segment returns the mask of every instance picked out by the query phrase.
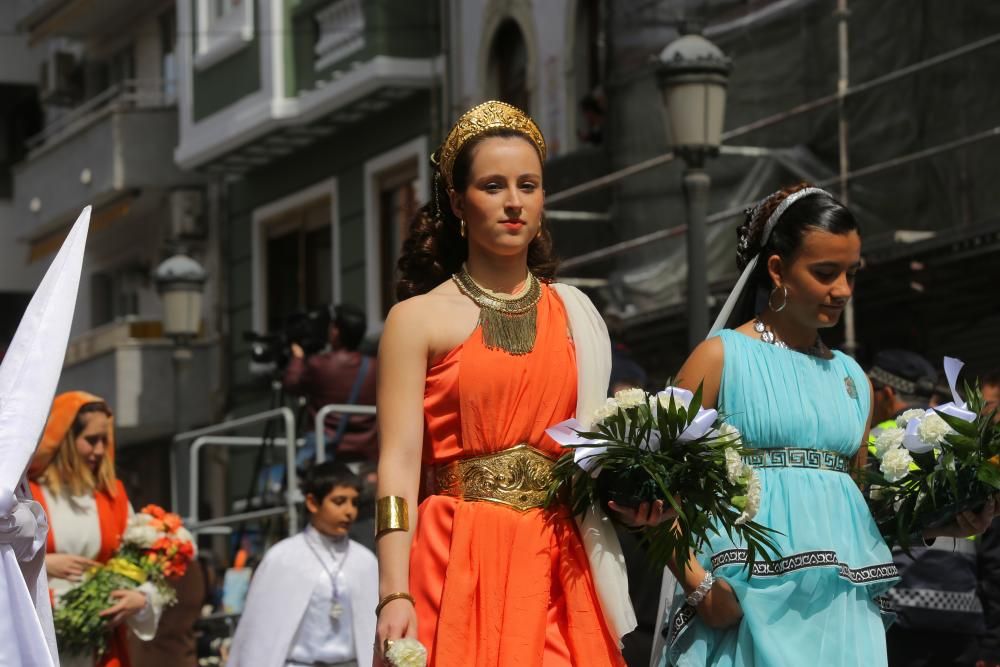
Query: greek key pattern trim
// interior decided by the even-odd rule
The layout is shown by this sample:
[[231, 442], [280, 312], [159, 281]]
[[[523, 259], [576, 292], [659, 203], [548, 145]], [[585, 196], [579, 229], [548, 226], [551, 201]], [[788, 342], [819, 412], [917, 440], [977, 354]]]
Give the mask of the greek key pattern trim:
[[[783, 558], [772, 563], [755, 562], [751, 576], [780, 576], [790, 572], [813, 567], [836, 567], [840, 576], [856, 584], [867, 584], [892, 580], [899, 576], [897, 567], [892, 563], [887, 563], [855, 569], [839, 561], [834, 551], [810, 551]], [[685, 603], [673, 616], [669, 623], [661, 630], [668, 644], [671, 648], [682, 632], [690, 625], [697, 614], [695, 607]], [[746, 565], [748, 552], [744, 549], [731, 549], [714, 554], [711, 561], [713, 570], [730, 565]], [[884, 595], [872, 597], [882, 613], [891, 614], [895, 612], [893, 601]], [[890, 595], [895, 591], [891, 588]]]
[[761, 468], [774, 467], [789, 467], [825, 470], [847, 473], [850, 468], [850, 458], [841, 454], [826, 450], [784, 447], [757, 449], [751, 454], [743, 455], [743, 461], [753, 467]]
[[[835, 551], [809, 551], [782, 558], [770, 563], [758, 561], [753, 564], [752, 576], [779, 576], [792, 572], [813, 567], [836, 567], [840, 576], [855, 584], [867, 584], [891, 580], [899, 576], [897, 566], [891, 562], [855, 569], [839, 561]], [[712, 570], [731, 565], [745, 565], [748, 561], [746, 549], [731, 549], [715, 554], [712, 558]]]

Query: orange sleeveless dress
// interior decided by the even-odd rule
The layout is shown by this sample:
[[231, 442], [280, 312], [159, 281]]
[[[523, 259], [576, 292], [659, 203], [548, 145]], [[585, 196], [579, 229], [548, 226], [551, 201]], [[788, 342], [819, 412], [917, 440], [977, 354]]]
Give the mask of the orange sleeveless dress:
[[[541, 667], [625, 665], [616, 642], [605, 623], [575, 521], [565, 509], [520, 511], [497, 503], [468, 501], [431, 494], [420, 503], [410, 559], [410, 589], [415, 598], [419, 639], [428, 649], [430, 667]], [[543, 285], [537, 316], [537, 337], [533, 352], [519, 357], [484, 347], [481, 328], [427, 372], [424, 403], [425, 425], [423, 463], [425, 467], [500, 451], [524, 442], [556, 457], [564, 450], [545, 434], [545, 429], [575, 415], [577, 396], [576, 361], [563, 305], [550, 286]]]

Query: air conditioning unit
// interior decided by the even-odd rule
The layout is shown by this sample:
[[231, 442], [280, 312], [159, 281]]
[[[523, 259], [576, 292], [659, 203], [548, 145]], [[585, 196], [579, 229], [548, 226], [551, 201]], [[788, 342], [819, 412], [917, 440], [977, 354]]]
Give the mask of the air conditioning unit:
[[204, 194], [200, 189], [178, 189], [169, 193], [170, 225], [170, 236], [175, 239], [182, 238], [201, 238], [205, 237]]
[[74, 102], [78, 96], [79, 88], [76, 78], [78, 73], [79, 62], [76, 56], [72, 53], [64, 51], [55, 51], [41, 64], [40, 83], [40, 97], [42, 101], [54, 104], [64, 104]]

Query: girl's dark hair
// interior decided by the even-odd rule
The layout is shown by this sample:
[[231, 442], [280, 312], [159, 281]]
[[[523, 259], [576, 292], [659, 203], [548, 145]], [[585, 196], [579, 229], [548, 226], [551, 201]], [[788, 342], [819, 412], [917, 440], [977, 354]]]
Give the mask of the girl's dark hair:
[[773, 287], [766, 260], [774, 254], [788, 261], [801, 249], [803, 240], [809, 231], [817, 230], [840, 235], [856, 232], [860, 234], [860, 229], [855, 218], [848, 208], [826, 193], [807, 194], [791, 204], [781, 215], [766, 242], [761, 244], [765, 225], [771, 216], [786, 197], [805, 188], [815, 187], [807, 183], [801, 183], [775, 192], [747, 211], [745, 221], [737, 230], [737, 267], [742, 271], [756, 255], [761, 257], [734, 311], [732, 322], [741, 324], [757, 314], [760, 293], [768, 293]]
[[[396, 293], [399, 300], [426, 293], [459, 271], [468, 254], [467, 244], [460, 231], [460, 221], [452, 211], [447, 187], [439, 172], [435, 154], [431, 159], [434, 176], [430, 201], [418, 211], [411, 223], [397, 266], [400, 276], [396, 286]], [[455, 191], [464, 192], [468, 186], [474, 148], [483, 140], [490, 137], [511, 138], [518, 137], [530, 142], [529, 138], [515, 130], [499, 128], [489, 130], [468, 141], [457, 154], [454, 164], [452, 178]], [[553, 254], [551, 232], [543, 217], [541, 233], [529, 244], [527, 262], [529, 270], [539, 279], [550, 280], [554, 278], [558, 262]]]
[[313, 465], [306, 473], [302, 483], [302, 495], [312, 495], [319, 504], [335, 488], [339, 486], [351, 487], [361, 493], [362, 487], [361, 479], [350, 470], [344, 463], [335, 461], [327, 461]]

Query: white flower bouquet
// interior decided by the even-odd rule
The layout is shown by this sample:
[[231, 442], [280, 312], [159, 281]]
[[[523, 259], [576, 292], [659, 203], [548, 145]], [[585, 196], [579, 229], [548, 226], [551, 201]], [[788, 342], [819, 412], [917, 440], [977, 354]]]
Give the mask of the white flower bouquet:
[[682, 570], [692, 549], [698, 550], [713, 533], [723, 530], [732, 538], [741, 537], [748, 551], [748, 572], [759, 556], [770, 562], [777, 549], [769, 534], [773, 531], [753, 521], [760, 504], [761, 485], [755, 471], [742, 460], [745, 453], [739, 432], [722, 420], [716, 410], [701, 408], [701, 386], [695, 393], [681, 388], [669, 387], [655, 395], [638, 388], [620, 391], [596, 411], [588, 428], [574, 418], [548, 429], [547, 433], [563, 446], [571, 448], [555, 465], [548, 500], [568, 502], [573, 512], [582, 514], [596, 502], [604, 508], [609, 500], [627, 508], [661, 499], [678, 514], [676, 524], [669, 522], [643, 530], [643, 541], [654, 564], [662, 566], [672, 561]]
[[907, 548], [923, 529], [947, 524], [961, 511], [980, 508], [985, 501], [1000, 490], [1000, 430], [993, 421], [994, 412], [984, 412], [981, 387], [977, 384], [965, 386], [966, 401], [962, 401], [957, 389], [957, 379], [963, 363], [956, 359], [945, 357], [945, 370], [953, 396], [953, 401], [929, 410], [908, 410], [897, 417], [896, 427], [882, 430], [874, 441], [878, 472], [868, 472], [871, 489], [869, 504], [883, 535], [888, 542]]

